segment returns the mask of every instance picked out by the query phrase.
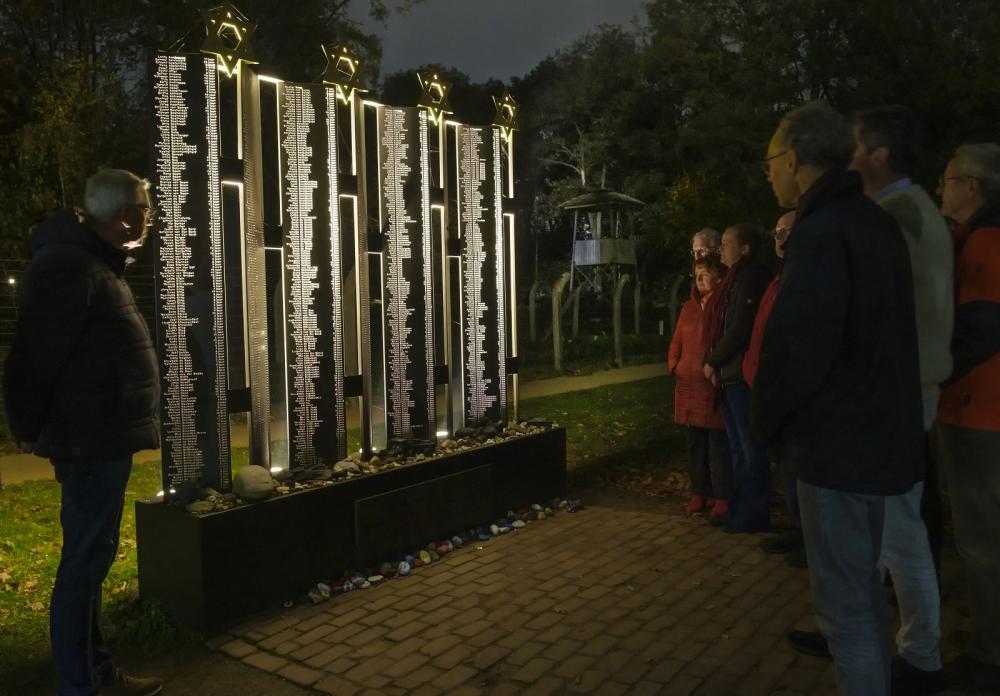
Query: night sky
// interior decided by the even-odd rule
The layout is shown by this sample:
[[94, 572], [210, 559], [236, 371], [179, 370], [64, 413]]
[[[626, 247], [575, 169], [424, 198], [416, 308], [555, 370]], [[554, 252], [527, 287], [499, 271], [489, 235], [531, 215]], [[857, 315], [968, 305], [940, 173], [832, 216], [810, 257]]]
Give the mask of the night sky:
[[362, 22], [366, 29], [381, 36], [383, 44], [382, 76], [401, 70], [414, 69], [426, 63], [438, 63], [465, 71], [476, 83], [492, 78], [505, 81], [528, 72], [544, 58], [589, 32], [602, 23], [619, 24], [631, 29], [634, 17], [644, 18], [643, 7], [645, 0], [423, 0], [407, 16], [391, 15], [385, 28], [367, 17], [368, 0], [353, 0], [351, 17]]

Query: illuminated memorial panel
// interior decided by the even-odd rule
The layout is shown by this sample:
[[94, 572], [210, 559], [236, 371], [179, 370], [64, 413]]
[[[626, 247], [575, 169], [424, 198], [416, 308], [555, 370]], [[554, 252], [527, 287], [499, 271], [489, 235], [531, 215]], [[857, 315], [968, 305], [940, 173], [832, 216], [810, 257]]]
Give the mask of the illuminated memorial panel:
[[163, 474], [165, 491], [173, 484], [201, 478], [203, 484], [228, 489], [231, 474], [227, 384], [222, 242], [218, 94], [218, 74], [214, 56], [161, 55], [156, 58], [154, 81], [156, 112], [156, 198], [161, 209], [156, 276], [157, 331], [160, 347], [162, 394], [161, 405]]
[[435, 431], [434, 344], [433, 326], [432, 265], [428, 148], [428, 113], [421, 109], [378, 106], [378, 155], [381, 228], [384, 236], [384, 266], [385, 358], [387, 366], [386, 395], [386, 420], [389, 437], [432, 437]]
[[287, 377], [289, 463], [292, 467], [334, 462], [346, 455], [346, 425], [344, 403], [343, 292], [342, 248], [337, 174], [336, 99], [334, 88], [283, 83], [279, 93], [279, 131], [283, 220], [283, 266], [285, 309], [285, 342]]
[[464, 345], [464, 417], [467, 425], [474, 425], [484, 420], [505, 420], [507, 407], [506, 378], [507, 340], [505, 326], [505, 251], [502, 201], [501, 136], [497, 129], [460, 126], [458, 141], [458, 197], [462, 258], [462, 293]]

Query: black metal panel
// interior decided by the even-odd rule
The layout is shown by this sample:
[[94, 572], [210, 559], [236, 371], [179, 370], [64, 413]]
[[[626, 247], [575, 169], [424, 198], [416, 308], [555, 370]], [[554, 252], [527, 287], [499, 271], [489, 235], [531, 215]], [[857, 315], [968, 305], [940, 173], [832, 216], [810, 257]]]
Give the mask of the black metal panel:
[[229, 488], [231, 471], [226, 372], [226, 339], [220, 168], [218, 76], [214, 57], [162, 54], [156, 58], [154, 85], [156, 121], [156, 202], [163, 212], [157, 227], [156, 299], [158, 348], [161, 363], [162, 457], [164, 491], [177, 483], [198, 479], [221, 490]]
[[458, 202], [460, 209], [464, 335], [464, 417], [467, 424], [506, 419], [506, 356], [505, 257], [500, 188], [501, 184], [499, 134], [492, 129], [461, 126], [459, 132]]
[[314, 465], [317, 461], [334, 462], [346, 456], [346, 425], [343, 384], [344, 379], [341, 244], [339, 197], [335, 172], [337, 137], [331, 137], [335, 115], [333, 89], [321, 86], [283, 83], [279, 92], [279, 136], [281, 144], [284, 223], [284, 250], [289, 459], [290, 467]]
[[429, 201], [428, 118], [426, 111], [414, 108], [383, 107], [378, 110], [379, 144], [379, 172], [382, 231], [385, 245], [384, 310], [385, 314], [386, 414], [388, 437], [432, 437], [436, 429], [436, 399], [433, 381], [434, 351], [432, 280], [432, 239]]

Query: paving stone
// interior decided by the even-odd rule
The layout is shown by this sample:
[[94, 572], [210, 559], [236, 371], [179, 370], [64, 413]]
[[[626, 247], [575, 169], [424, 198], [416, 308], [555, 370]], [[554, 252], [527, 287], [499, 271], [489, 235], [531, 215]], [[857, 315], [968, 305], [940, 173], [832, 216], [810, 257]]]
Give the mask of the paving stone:
[[512, 679], [519, 681], [531, 683], [536, 681], [553, 667], [555, 663], [551, 660], [539, 657], [535, 657], [522, 666], [520, 669], [511, 674]]
[[477, 650], [472, 646], [464, 643], [460, 643], [450, 648], [433, 659], [434, 665], [444, 670], [449, 670], [473, 656]]
[[265, 653], [259, 652], [255, 652], [242, 658], [242, 662], [267, 672], [275, 673], [289, 662], [286, 659]]
[[482, 671], [487, 670], [510, 653], [510, 650], [501, 646], [489, 646], [476, 652], [471, 662], [475, 668]]
[[278, 671], [279, 675], [293, 682], [303, 686], [309, 686], [320, 680], [324, 675], [323, 673], [297, 664], [292, 663], [286, 665]]
[[361, 688], [356, 684], [338, 676], [331, 675], [324, 678], [313, 684], [312, 688], [332, 696], [353, 696], [361, 691]]
[[453, 693], [456, 688], [462, 684], [470, 680], [478, 674], [477, 670], [471, 667], [463, 665], [458, 665], [443, 673], [434, 679], [430, 684], [433, 688], [439, 689], [444, 693]]
[[240, 659], [254, 652], [256, 652], [257, 648], [243, 640], [239, 639], [235, 639], [221, 645], [218, 649], [226, 654], [236, 659]]
[[434, 680], [441, 674], [442, 670], [436, 668], [428, 664], [423, 666], [397, 681], [398, 686], [408, 690], [412, 690], [425, 683]]

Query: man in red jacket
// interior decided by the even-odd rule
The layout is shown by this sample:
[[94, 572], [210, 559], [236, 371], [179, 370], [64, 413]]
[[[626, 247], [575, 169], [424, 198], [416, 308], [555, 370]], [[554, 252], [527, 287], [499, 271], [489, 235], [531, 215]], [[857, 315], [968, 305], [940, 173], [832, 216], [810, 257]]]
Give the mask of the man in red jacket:
[[1000, 146], [992, 143], [959, 146], [940, 179], [938, 188], [943, 214], [959, 224], [953, 231], [955, 246], [955, 326], [952, 340], [953, 374], [941, 393], [938, 421], [943, 472], [947, 481], [958, 551], [964, 562], [975, 626], [966, 654], [944, 669], [949, 682], [956, 677], [973, 687], [994, 688], [1000, 683], [1000, 566]]

